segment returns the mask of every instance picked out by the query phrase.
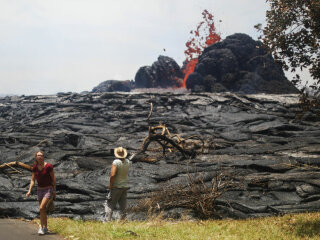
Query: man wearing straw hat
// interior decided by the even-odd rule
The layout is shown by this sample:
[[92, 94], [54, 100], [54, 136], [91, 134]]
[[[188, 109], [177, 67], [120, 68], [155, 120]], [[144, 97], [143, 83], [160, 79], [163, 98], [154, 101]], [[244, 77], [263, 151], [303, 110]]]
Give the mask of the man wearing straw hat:
[[127, 151], [124, 147], [119, 147], [114, 149], [114, 154], [116, 158], [113, 162], [110, 175], [110, 182], [109, 187], [110, 191], [105, 203], [106, 221], [111, 221], [113, 211], [117, 203], [118, 203], [120, 207], [121, 219], [124, 219], [126, 216], [127, 191], [128, 189], [128, 173], [131, 162], [127, 158]]

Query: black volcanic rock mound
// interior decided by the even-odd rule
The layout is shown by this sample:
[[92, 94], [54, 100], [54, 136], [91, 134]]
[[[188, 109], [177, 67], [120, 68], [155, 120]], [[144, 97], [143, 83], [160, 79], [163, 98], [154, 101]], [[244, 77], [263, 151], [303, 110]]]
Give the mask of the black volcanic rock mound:
[[152, 64], [152, 66], [144, 66], [140, 68], [136, 74], [135, 78], [135, 82], [136, 88], [155, 88], [159, 87], [163, 88], [172, 87], [179, 87], [181, 82], [183, 81], [183, 74], [179, 66], [172, 58], [165, 56], [159, 56], [157, 61]]
[[[271, 55], [266, 52], [259, 41], [255, 41], [249, 35], [238, 33], [227, 37], [226, 39], [218, 43], [211, 45], [205, 49], [200, 57], [195, 69], [194, 73], [189, 76], [186, 83], [188, 89], [199, 92], [203, 91], [216, 92], [228, 91], [233, 92], [239, 92], [248, 94], [259, 93], [279, 94], [298, 93], [298, 91], [293, 85], [285, 76], [283, 71], [279, 65], [275, 63]], [[207, 77], [211, 81], [204, 81]]]
[[124, 81], [114, 80], [109, 80], [102, 82], [97, 86], [92, 89], [93, 94], [94, 93], [103, 92], [114, 92], [118, 91], [125, 92], [130, 92], [133, 87], [134, 89], [134, 85], [133, 81], [128, 80]]

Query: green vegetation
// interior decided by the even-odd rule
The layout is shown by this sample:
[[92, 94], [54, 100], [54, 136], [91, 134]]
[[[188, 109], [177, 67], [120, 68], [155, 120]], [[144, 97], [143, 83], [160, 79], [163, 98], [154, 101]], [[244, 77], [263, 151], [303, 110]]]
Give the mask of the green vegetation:
[[[270, 8], [266, 13], [266, 19], [267, 25], [262, 29], [261, 23], [255, 26], [262, 34], [261, 39], [266, 48], [271, 52], [277, 62], [287, 71], [295, 72], [299, 69], [309, 70], [312, 78], [311, 82], [306, 81], [305, 85], [314, 90], [314, 96], [309, 99], [309, 94], [305, 88], [301, 89], [300, 102], [304, 111], [315, 110], [319, 113], [320, 107], [320, 20], [320, 0], [265, 0], [270, 4]], [[298, 73], [291, 82], [298, 85], [303, 84]]]
[[286, 239], [290, 240], [297, 239], [320, 239], [320, 212], [318, 213], [292, 214], [279, 217], [271, 217], [242, 220], [218, 220], [196, 221], [173, 221], [157, 219], [151, 219], [148, 221], [130, 221], [126, 222], [116, 221], [105, 223], [93, 221], [78, 221], [65, 218], [49, 218], [49, 229], [71, 240], [110, 239], [197, 239], [225, 239], [246, 240], [253, 239], [258, 240], [275, 239], [273, 240]]
[[262, 38], [263, 42], [269, 49], [272, 53], [277, 61], [287, 70], [291, 69], [294, 73], [299, 68], [303, 69], [309, 67], [311, 75], [316, 82], [312, 87], [319, 90], [320, 78], [320, 67], [319, 63], [320, 59], [320, 46], [319, 42], [320, 38], [320, 0], [266, 0], [270, 5], [270, 9], [266, 13], [267, 26], [262, 30], [260, 25], [256, 25], [255, 27], [261, 30], [263, 34]]

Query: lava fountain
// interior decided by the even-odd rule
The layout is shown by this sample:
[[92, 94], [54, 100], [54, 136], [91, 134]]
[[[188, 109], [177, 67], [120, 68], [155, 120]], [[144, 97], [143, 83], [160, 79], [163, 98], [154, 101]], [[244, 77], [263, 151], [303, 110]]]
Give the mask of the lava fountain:
[[187, 49], [183, 52], [186, 54], [186, 59], [184, 63], [183, 71], [184, 75], [184, 79], [180, 87], [186, 88], [186, 81], [189, 75], [194, 72], [195, 67], [198, 62], [198, 58], [201, 54], [204, 49], [210, 45], [219, 42], [221, 39], [220, 35], [216, 32], [216, 28], [215, 28], [213, 15], [206, 10], [205, 9], [202, 13], [204, 21], [200, 22], [195, 30], [189, 31], [192, 36], [190, 40], [186, 44]]

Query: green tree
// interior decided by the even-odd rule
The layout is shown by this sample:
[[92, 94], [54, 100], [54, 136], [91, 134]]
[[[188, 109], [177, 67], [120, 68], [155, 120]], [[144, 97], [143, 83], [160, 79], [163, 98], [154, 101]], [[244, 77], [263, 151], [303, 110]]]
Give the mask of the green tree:
[[[294, 72], [298, 69], [308, 69], [314, 81], [306, 85], [314, 89], [318, 98], [317, 102], [310, 102], [312, 107], [316, 103], [319, 108], [320, 80], [320, 0], [265, 0], [270, 4], [270, 8], [266, 13], [266, 19], [267, 25], [262, 29], [261, 23], [254, 26], [261, 31], [262, 35], [260, 38], [265, 46], [269, 49], [276, 61], [281, 64], [284, 70]], [[297, 73], [292, 81], [296, 84], [301, 83], [301, 78]], [[302, 88], [302, 101], [306, 100], [307, 93]]]

